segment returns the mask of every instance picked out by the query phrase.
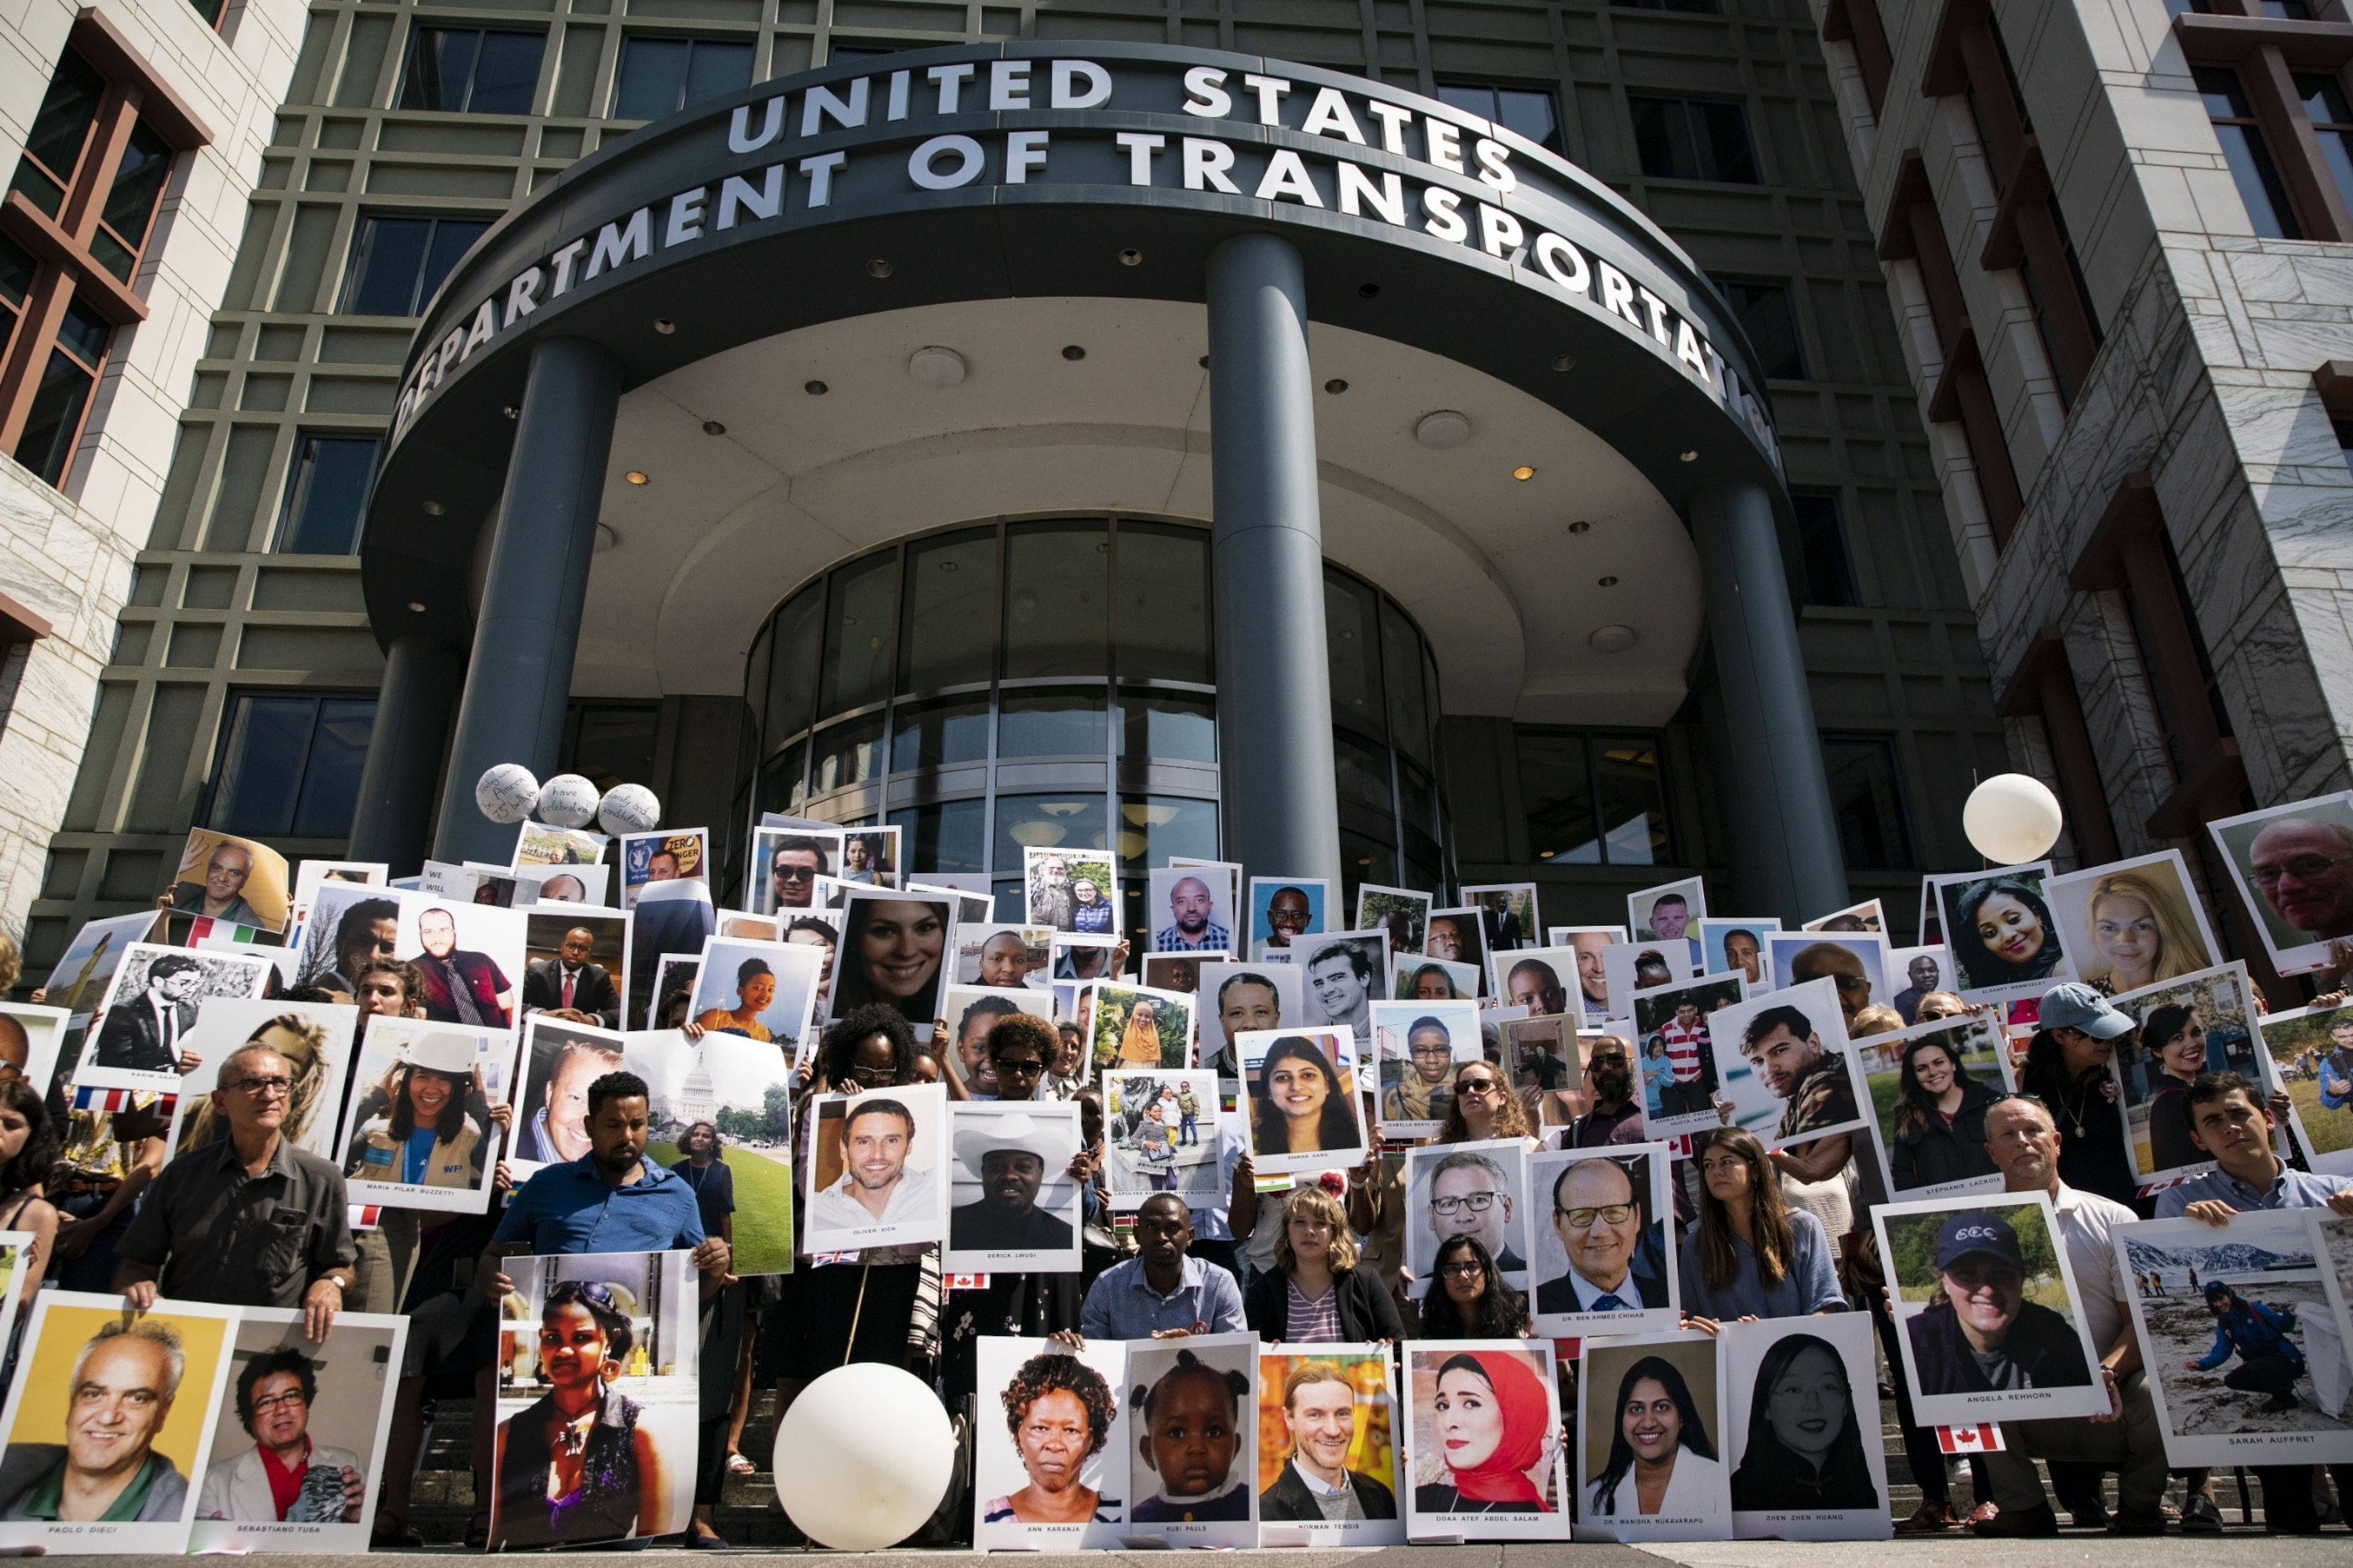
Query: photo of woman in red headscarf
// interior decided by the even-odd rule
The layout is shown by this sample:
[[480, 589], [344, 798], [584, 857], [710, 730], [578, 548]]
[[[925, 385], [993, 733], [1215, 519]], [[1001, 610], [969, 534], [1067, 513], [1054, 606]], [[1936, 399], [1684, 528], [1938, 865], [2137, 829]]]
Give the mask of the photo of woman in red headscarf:
[[[1546, 1514], [1559, 1510], [1554, 1478], [1562, 1446], [1550, 1393], [1550, 1375], [1535, 1364], [1546, 1358], [1540, 1351], [1499, 1348], [1414, 1352], [1414, 1371], [1424, 1375], [1434, 1364], [1435, 1377], [1422, 1407], [1414, 1413], [1418, 1438], [1414, 1512], [1421, 1514]], [[1425, 1385], [1415, 1376], [1416, 1393]]]

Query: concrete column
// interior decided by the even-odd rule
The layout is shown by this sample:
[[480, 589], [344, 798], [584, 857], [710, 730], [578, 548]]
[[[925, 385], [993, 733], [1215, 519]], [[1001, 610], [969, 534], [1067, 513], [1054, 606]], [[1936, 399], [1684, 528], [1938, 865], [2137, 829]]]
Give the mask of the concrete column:
[[461, 651], [421, 631], [396, 636], [389, 651], [347, 852], [355, 860], [385, 862], [396, 876], [416, 873], [426, 855], [445, 741], [464, 669]]
[[1207, 282], [1210, 352], [1216, 652], [1225, 852], [1251, 874], [1331, 878], [1337, 895], [1341, 875], [1311, 370], [1302, 260], [1293, 246], [1271, 234], [1250, 234], [1222, 243], [1209, 257]]
[[1692, 522], [1702, 565], [1706, 609], [1723, 693], [1732, 774], [1723, 787], [1739, 909], [1759, 915], [1778, 915], [1789, 927], [1850, 903], [1835, 814], [1832, 809], [1769, 495], [1760, 484], [1733, 483], [1702, 492], [1692, 503]]
[[500, 511], [435, 839], [435, 859], [503, 861], [511, 852], [514, 830], [488, 822], [473, 802], [479, 775], [496, 763], [520, 762], [543, 779], [555, 767], [622, 377], [621, 364], [607, 348], [580, 340], [557, 337], [534, 346]]

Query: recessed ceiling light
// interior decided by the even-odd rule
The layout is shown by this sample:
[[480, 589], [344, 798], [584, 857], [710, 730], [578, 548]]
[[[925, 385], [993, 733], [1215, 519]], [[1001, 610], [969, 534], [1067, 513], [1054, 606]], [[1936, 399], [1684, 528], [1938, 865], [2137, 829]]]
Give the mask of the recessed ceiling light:
[[1361, 285], [1357, 291], [1360, 297], [1368, 300], [1379, 297], [1380, 286], [1377, 283], [1367, 282]]
[[1524, 482], [1529, 481], [1535, 476], [1535, 469], [1530, 465], [1521, 465], [1512, 470], [1512, 476], [1515, 481]]
[[1327, 394], [1337, 395], [1345, 393], [1349, 387], [1349, 383], [1344, 379], [1335, 377], [1325, 382], [1324, 387]]
[[617, 532], [606, 523], [600, 522], [596, 526], [593, 553], [600, 554], [609, 550], [619, 543]]
[[1210, 363], [1209, 356], [1206, 354], [1200, 356], [1198, 363], [1200, 368], [1208, 369]]
[[1060, 349], [1061, 356], [1067, 361], [1075, 362], [1085, 359], [1087, 352], [1083, 346], [1076, 344], [1069, 344]]
[[644, 486], [649, 483], [649, 476], [642, 471], [632, 470], [625, 471], [623, 477], [628, 483], [636, 486]]
[[813, 379], [805, 383], [805, 392], [812, 396], [824, 396], [828, 390], [828, 384], [821, 380]]
[[427, 608], [426, 604], [420, 601], [409, 601], [406, 606], [408, 610], [415, 613], [425, 613]]
[[1414, 431], [1417, 441], [1429, 450], [1444, 450], [1458, 447], [1469, 440], [1472, 433], [1472, 425], [1466, 415], [1453, 409], [1440, 409], [1427, 414], [1417, 421]]
[[422, 509], [427, 515], [438, 516], [445, 514], [446, 507], [440, 502], [428, 500], [422, 503]]
[[1574, 369], [1577, 362], [1573, 355], [1563, 355], [1555, 358], [1551, 363], [1552, 368], [1557, 372], [1567, 372]]
[[1633, 629], [1621, 624], [1609, 624], [1597, 629], [1588, 638], [1588, 645], [1597, 652], [1604, 653], [1617, 653], [1625, 652], [1635, 645], [1639, 638]]
[[953, 349], [937, 345], [928, 345], [914, 351], [907, 363], [908, 374], [921, 384], [938, 390], [959, 385], [966, 376], [967, 366], [962, 355]]
[[1685, 463], [1695, 462], [1701, 454], [1695, 450], [1686, 450], [1680, 454], [1680, 461]]
[[702, 428], [705, 434], [713, 437], [724, 436], [727, 428], [721, 422], [715, 419], [703, 421]]
[[675, 334], [678, 326], [674, 321], [665, 318], [657, 318], [653, 323], [654, 329], [659, 334], [668, 335]]
[[1611, 575], [1600, 577], [1598, 581], [1598, 586], [1607, 588], [1616, 587], [1620, 580], [1617, 576]]
[[865, 270], [870, 276], [878, 279], [886, 279], [892, 276], [894, 270], [892, 264], [887, 260], [878, 258], [868, 260], [865, 264]]
[[1586, 520], [1577, 520], [1568, 525], [1567, 532], [1572, 535], [1581, 535], [1589, 531], [1592, 525], [1590, 522]]
[[1132, 267], [1140, 265], [1144, 259], [1144, 253], [1139, 249], [1131, 248], [1123, 249], [1118, 253], [1118, 260], [1122, 265]]
[[519, 408], [512, 405], [502, 407], [501, 412], [506, 418], [512, 420], [519, 418]]

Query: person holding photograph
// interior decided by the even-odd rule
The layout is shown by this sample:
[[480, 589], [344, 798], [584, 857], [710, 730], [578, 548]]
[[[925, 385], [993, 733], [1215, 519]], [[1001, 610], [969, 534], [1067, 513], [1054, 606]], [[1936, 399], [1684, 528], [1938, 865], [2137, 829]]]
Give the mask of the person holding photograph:
[[248, 847], [225, 838], [212, 848], [200, 881], [176, 881], [158, 906], [168, 912], [192, 915], [235, 926], [261, 927], [264, 923], [242, 893], [253, 871], [254, 855]]
[[[281, 1135], [301, 1143], [317, 1112], [330, 1068], [326, 1054], [327, 1029], [305, 1014], [289, 1012], [266, 1020], [254, 1029], [243, 1044], [273, 1050], [285, 1063], [291, 1079], [280, 1128]], [[184, 1154], [228, 1138], [231, 1125], [210, 1097], [192, 1106], [183, 1123], [175, 1152]]]
[[1491, 1254], [1478, 1237], [1461, 1234], [1441, 1243], [1435, 1257], [1432, 1287], [1416, 1308], [1418, 1339], [1507, 1339], [1530, 1337], [1532, 1331], [1527, 1299], [1505, 1283]]
[[1287, 1035], [1273, 1042], [1250, 1084], [1253, 1147], [1261, 1156], [1356, 1150], [1364, 1141], [1348, 1099], [1351, 1090], [1319, 1042], [1304, 1035]]
[[1597, 1038], [1584, 1069], [1588, 1109], [1570, 1122], [1566, 1132], [1553, 1147], [1586, 1149], [1644, 1141], [1644, 1107], [1636, 1100], [1634, 1072], [1625, 1041], [1612, 1034]]
[[[470, 1036], [445, 1031], [427, 1031], [411, 1039], [385, 1082], [389, 1107], [364, 1122], [350, 1142], [343, 1170], [345, 1176], [372, 1181], [444, 1188], [470, 1189], [480, 1185], [483, 1145], [490, 1129], [468, 1113], [468, 1098], [479, 1088], [476, 1043]], [[492, 1118], [503, 1128], [503, 1107], [495, 1107]]]
[[1955, 959], [1968, 987], [1988, 988], [2048, 980], [2062, 960], [2055, 927], [2042, 892], [2026, 878], [1998, 875], [1969, 883], [1953, 904], [1955, 917], [1949, 939]]
[[1245, 1298], [1245, 1316], [1250, 1326], [1269, 1343], [1393, 1342], [1408, 1337], [1390, 1294], [1369, 1271], [1357, 1269], [1357, 1248], [1339, 1200], [1323, 1187], [1300, 1186], [1291, 1194], [1275, 1246], [1275, 1269], [1255, 1272]]
[[2186, 923], [2178, 901], [2144, 873], [2126, 870], [2103, 875], [2092, 885], [2086, 900], [2086, 921], [2094, 952], [2082, 965], [2082, 980], [2105, 994], [2114, 995], [2192, 973], [2207, 966], [2201, 939]]
[[832, 1003], [837, 1017], [871, 1001], [895, 1008], [914, 1023], [933, 1021], [949, 925], [943, 906], [928, 901], [862, 898], [853, 899], [847, 911], [841, 946], [847, 957]]
[[[1649, 1355], [1633, 1361], [1621, 1379], [1614, 1406], [1610, 1446], [1603, 1470], [1589, 1488], [1587, 1518], [1617, 1518], [1621, 1501], [1633, 1505], [1623, 1511], [1641, 1517], [1704, 1515], [1714, 1512], [1723, 1482], [1721, 1463], [1682, 1371], [1663, 1356]], [[1631, 1497], [1620, 1497], [1628, 1480], [1632, 1481]]]
[[575, 927], [564, 933], [556, 957], [527, 962], [522, 1001], [525, 1014], [543, 1011], [572, 1012], [581, 1015], [576, 1021], [617, 1028], [621, 1001], [606, 968], [591, 961], [596, 935], [586, 927]]
[[1249, 1477], [1231, 1473], [1243, 1446], [1244, 1402], [1251, 1389], [1248, 1375], [1203, 1361], [1189, 1350], [1179, 1350], [1173, 1366], [1147, 1387], [1138, 1386], [1131, 1396], [1131, 1407], [1141, 1415], [1144, 1430], [1137, 1446], [1145, 1467], [1159, 1478], [1155, 1494], [1139, 1499], [1130, 1515], [1134, 1523], [1247, 1520], [1252, 1497]]
[[1791, 1334], [1774, 1342], [1762, 1360], [1754, 1386], [1746, 1450], [1729, 1482], [1732, 1506], [1736, 1511], [1812, 1511], [1880, 1509], [1880, 1492], [1873, 1479], [1844, 1361], [1832, 1344], [1812, 1334]]
[[1536, 1311], [1540, 1314], [1634, 1311], [1668, 1306], [1668, 1282], [1659, 1275], [1641, 1272], [1644, 1240], [1652, 1224], [1647, 1169], [1644, 1160], [1595, 1158], [1564, 1165], [1550, 1194], [1551, 1224], [1569, 1263], [1566, 1273], [1536, 1285]]
[[2153, 1069], [2147, 1103], [2147, 1125], [2154, 1172], [2203, 1162], [2208, 1158], [2192, 1139], [2188, 1097], [2191, 1085], [2208, 1067], [2207, 1031], [2193, 1004], [2166, 1003], [2151, 1009], [2142, 1021], [2138, 1040]]
[[2024, 1298], [2025, 1263], [2018, 1234], [2009, 1220], [1997, 1211], [1978, 1210], [1953, 1215], [1939, 1227], [1935, 1257], [1937, 1283], [1927, 1308], [1910, 1318], [1906, 1327], [1921, 1391], [1927, 1395], [1992, 1393], [2000, 1390], [2082, 1386], [2094, 1381], [2074, 1327], [2064, 1315]]
[[1382, 1117], [1388, 1122], [1441, 1120], [1453, 1095], [1450, 1081], [1454, 1068], [1451, 1034], [1445, 1024], [1435, 1016], [1426, 1015], [1414, 1019], [1406, 1030], [1407, 1056], [1398, 1082], [1383, 1092]]
[[1419, 1514], [1556, 1512], [1527, 1471], [1549, 1467], [1557, 1435], [1544, 1382], [1520, 1355], [1499, 1351], [1465, 1351], [1448, 1356], [1438, 1368], [1430, 1412], [1430, 1434], [1446, 1478], [1416, 1485], [1413, 1508]]
[[1894, 1185], [1901, 1192], [1994, 1174], [1994, 1165], [1986, 1152], [1985, 1112], [2003, 1096], [1998, 1086], [1972, 1078], [1952, 1046], [1942, 1039], [1929, 1038], [1913, 1042], [1904, 1054], [1899, 1070], [1893, 1141], [1887, 1150]]
[[77, 1356], [65, 1390], [62, 1442], [11, 1441], [0, 1457], [0, 1520], [88, 1523], [177, 1523], [185, 1512], [188, 1484], [170, 1457], [154, 1446], [169, 1418], [187, 1367], [182, 1333], [170, 1322], [152, 1316], [102, 1323]]
[[1369, 1039], [1369, 1007], [1377, 973], [1374, 960], [1365, 945], [1351, 941], [1337, 943], [1320, 950], [1307, 969], [1307, 982], [1325, 1024], [1352, 1031], [1359, 1042]]
[[1836, 1250], [1822, 1223], [1811, 1212], [1786, 1203], [1775, 1170], [1761, 1141], [1744, 1128], [1716, 1128], [1693, 1139], [1701, 1177], [1697, 1219], [1686, 1237], [1678, 1260], [1685, 1325], [1713, 1333], [1722, 1322], [1800, 1316], [1844, 1309], [1845, 1298], [1836, 1273]]
[[1108, 935], [1115, 929], [1116, 912], [1097, 884], [1089, 877], [1073, 877], [1071, 885], [1072, 904], [1070, 929], [1077, 933]]
[[662, 1460], [651, 1433], [638, 1425], [644, 1408], [610, 1386], [626, 1365], [637, 1338], [630, 1316], [611, 1287], [599, 1282], [566, 1280], [554, 1287], [541, 1308], [537, 1362], [548, 1392], [498, 1427], [494, 1465], [500, 1510], [491, 1550], [623, 1539], [662, 1514]]
[[1310, 1359], [1292, 1365], [1284, 1376], [1282, 1415], [1290, 1454], [1276, 1480], [1259, 1498], [1261, 1521], [1316, 1523], [1356, 1520], [1392, 1520], [1398, 1517], [1395, 1494], [1378, 1478], [1346, 1467], [1356, 1430], [1356, 1391], [1338, 1361]]
[[1073, 1355], [1051, 1351], [1028, 1360], [999, 1394], [1008, 1430], [1028, 1479], [1022, 1489], [982, 1503], [983, 1523], [1076, 1524], [1119, 1521], [1123, 1518], [1121, 1502], [1083, 1483], [1083, 1465], [1105, 1446], [1116, 1413], [1115, 1396], [1102, 1374]]
[[737, 967], [735, 988], [736, 1005], [732, 1008], [713, 1005], [693, 1020], [701, 1031], [742, 1036], [759, 1044], [774, 1044], [774, 1036], [760, 1017], [775, 1003], [777, 986], [774, 971], [765, 960], [755, 956], [744, 959]]
[[2069, 980], [2049, 988], [2040, 1001], [2036, 1028], [2017, 1078], [2021, 1091], [2041, 1099], [2051, 1109], [2062, 1139], [2061, 1176], [2072, 1187], [2130, 1206], [2138, 1200], [2138, 1185], [2126, 1153], [2127, 1128], [2119, 1090], [2108, 1069], [2116, 1041], [2134, 1031], [2134, 1020], [2115, 1009], [2090, 985]]
[[234, 1455], [212, 1457], [198, 1494], [196, 1519], [265, 1522], [357, 1523], [365, 1499], [365, 1461], [355, 1452], [313, 1443], [308, 1433], [317, 1398], [317, 1364], [301, 1351], [289, 1348], [255, 1354], [237, 1371], [233, 1386], [236, 1415], [255, 1446]]

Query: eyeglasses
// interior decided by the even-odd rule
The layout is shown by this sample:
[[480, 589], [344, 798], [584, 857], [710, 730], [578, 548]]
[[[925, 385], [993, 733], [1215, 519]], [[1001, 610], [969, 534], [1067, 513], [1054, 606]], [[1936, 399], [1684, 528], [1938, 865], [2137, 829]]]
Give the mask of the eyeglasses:
[[223, 1086], [231, 1091], [243, 1093], [258, 1098], [281, 1097], [290, 1094], [292, 1084], [289, 1076], [276, 1075], [247, 1077]]
[[1438, 1271], [1441, 1276], [1450, 1278], [1466, 1279], [1483, 1277], [1485, 1270], [1477, 1261], [1462, 1260], [1440, 1265]]
[[1463, 1195], [1434, 1198], [1430, 1201], [1430, 1209], [1440, 1216], [1451, 1217], [1459, 1213], [1482, 1213], [1488, 1211], [1496, 1201], [1499, 1194], [1493, 1192], [1477, 1192]]
[[1556, 1216], [1566, 1219], [1573, 1228], [1589, 1228], [1598, 1219], [1602, 1223], [1614, 1225], [1622, 1224], [1638, 1211], [1635, 1204], [1626, 1203], [1602, 1206], [1563, 1209], [1556, 1206], [1554, 1212]]
[[2251, 869], [2250, 882], [2260, 889], [2267, 891], [2274, 888], [2284, 877], [2292, 876], [2301, 882], [2312, 882], [2324, 875], [2332, 868], [2353, 862], [2353, 857], [2327, 857], [2316, 854], [2306, 854], [2293, 857], [2278, 866], [2255, 866]]
[[290, 1406], [302, 1406], [308, 1402], [299, 1389], [258, 1399], [252, 1402], [251, 1409], [257, 1415]]

